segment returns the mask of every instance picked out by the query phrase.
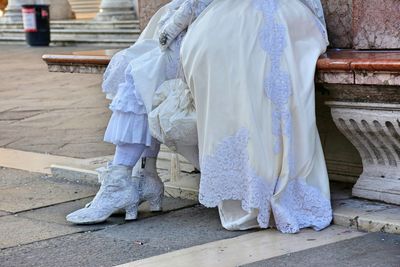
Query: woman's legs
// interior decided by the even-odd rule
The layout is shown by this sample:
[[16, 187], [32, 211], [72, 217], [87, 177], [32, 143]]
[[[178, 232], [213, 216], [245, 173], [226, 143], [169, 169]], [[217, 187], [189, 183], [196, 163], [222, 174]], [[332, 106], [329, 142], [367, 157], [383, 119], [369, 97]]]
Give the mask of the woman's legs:
[[116, 146], [115, 154], [113, 162], [113, 165], [121, 165], [133, 168], [136, 164], [142, 155], [144, 151], [148, 150], [144, 144], [122, 144]]

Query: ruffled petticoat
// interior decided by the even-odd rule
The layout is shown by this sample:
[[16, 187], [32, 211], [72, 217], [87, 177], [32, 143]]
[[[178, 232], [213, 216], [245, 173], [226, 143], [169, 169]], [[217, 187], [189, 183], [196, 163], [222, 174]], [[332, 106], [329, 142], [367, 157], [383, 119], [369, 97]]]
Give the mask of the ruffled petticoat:
[[[105, 132], [104, 141], [112, 143], [116, 145], [127, 144], [143, 144], [147, 146], [152, 146], [152, 136], [148, 126], [148, 118], [147, 114], [151, 111], [151, 101], [150, 97], [153, 93], [163, 81], [177, 77], [178, 73], [178, 64], [179, 50], [181, 38], [177, 39], [166, 53], [161, 53], [158, 42], [153, 34], [157, 31], [150, 26], [157, 24], [157, 21], [164, 12], [163, 8], [153, 18], [149, 26], [141, 35], [139, 39], [134, 45], [127, 49], [121, 51], [114, 55], [103, 77], [103, 81], [102, 88], [108, 99], [112, 101], [109, 107], [113, 112]], [[137, 90], [138, 86], [141, 90]]]

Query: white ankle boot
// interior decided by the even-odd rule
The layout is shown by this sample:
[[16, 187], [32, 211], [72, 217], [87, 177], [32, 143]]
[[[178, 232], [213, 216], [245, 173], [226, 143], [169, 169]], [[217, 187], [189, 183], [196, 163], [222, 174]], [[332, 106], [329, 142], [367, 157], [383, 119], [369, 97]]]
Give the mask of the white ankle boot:
[[[148, 201], [149, 203], [150, 211], [155, 212], [162, 210], [162, 205], [164, 194], [164, 185], [159, 176], [157, 171], [156, 164], [156, 158], [143, 158], [134, 167], [132, 176], [139, 180], [139, 205], [144, 202]], [[99, 183], [103, 184], [103, 177], [104, 177], [101, 173], [99, 176]], [[85, 207], [88, 208], [93, 202], [88, 202]], [[113, 213], [116, 214], [120, 214], [122, 210], [118, 210]], [[107, 168], [108, 171], [108, 167], [113, 165], [108, 165]]]
[[137, 211], [140, 199], [139, 198], [139, 185], [140, 179], [132, 177], [132, 168], [119, 165], [109, 167], [102, 175], [102, 183], [100, 189], [89, 206], [71, 213], [66, 217], [67, 221], [77, 224], [91, 224], [103, 222], [115, 212], [120, 209], [124, 209], [126, 213], [125, 220], [135, 220], [137, 217]]
[[133, 173], [134, 177], [136, 175], [140, 177], [139, 188], [140, 203], [147, 201], [149, 202], [150, 211], [162, 211], [162, 203], [164, 195], [164, 185], [159, 176], [157, 172], [156, 165], [156, 158], [144, 158], [141, 168], [135, 169]]

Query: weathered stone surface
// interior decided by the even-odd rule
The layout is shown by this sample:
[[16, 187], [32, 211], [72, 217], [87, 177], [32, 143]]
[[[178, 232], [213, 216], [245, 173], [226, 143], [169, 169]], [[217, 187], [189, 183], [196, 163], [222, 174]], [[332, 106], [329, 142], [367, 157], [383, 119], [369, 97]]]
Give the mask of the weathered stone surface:
[[139, 14], [140, 28], [144, 29], [150, 19], [156, 12], [159, 8], [166, 4], [170, 2], [170, 0], [139, 0], [138, 3], [139, 10]]
[[[23, 46], [1, 46], [0, 60], [2, 63], [0, 67], [0, 146], [13, 149], [73, 157], [91, 158], [114, 154], [114, 146], [103, 141], [104, 132], [111, 113], [108, 108], [108, 102], [101, 91], [101, 75], [90, 75], [55, 73], [50, 73], [41, 58], [42, 54], [77, 50], [77, 47], [55, 47], [28, 49]], [[89, 144], [97, 149], [87, 150], [84, 144]], [[80, 50], [88, 50], [89, 48], [81, 47]]]
[[397, 0], [382, 0], [378, 1], [374, 0], [353, 0], [353, 41], [355, 49], [393, 49], [400, 48], [400, 2]]
[[73, 233], [78, 231], [74, 228], [30, 219], [20, 217], [16, 215], [6, 216], [0, 217], [0, 248], [2, 249], [12, 247], [19, 245], [26, 244], [37, 241], [44, 240], [55, 237]]
[[334, 217], [334, 222], [335, 224], [354, 228], [361, 231], [394, 233], [399, 234], [400, 232], [400, 210], [399, 206], [386, 204], [377, 202], [372, 202], [367, 200], [355, 199], [344, 199], [342, 200], [333, 201]]
[[383, 0], [379, 1], [371, 0], [322, 0], [325, 12], [331, 46], [337, 48], [375, 49], [393, 49], [400, 48], [400, 2], [397, 0]]
[[[356, 72], [355, 75], [355, 83], [358, 84], [379, 85], [389, 85], [400, 86], [400, 73], [398, 72], [389, 72], [385, 73], [379, 72], [380, 73], [374, 72]], [[399, 41], [400, 43], [400, 38]]]
[[97, 191], [96, 187], [92, 187], [65, 183], [57, 183], [42, 179], [36, 179], [29, 183], [3, 189], [0, 189], [0, 210], [11, 212], [18, 212], [51, 205], [57, 204], [90, 196], [93, 196]]
[[400, 236], [380, 233], [368, 234], [364, 236], [343, 241], [315, 248], [293, 253], [263, 261], [261, 261], [251, 264], [240, 267], [287, 267], [310, 266], [319, 266], [330, 267], [343, 266], [350, 267], [371, 266], [398, 267], [399, 265]]
[[40, 181], [43, 175], [41, 174], [29, 172], [24, 171], [20, 170], [4, 168], [0, 167], [0, 190], [10, 188], [14, 188], [14, 187], [26, 185], [32, 183], [36, 181]]
[[352, 47], [352, 11], [353, 7], [352, 4], [352, 0], [322, 0], [323, 5], [328, 29], [329, 37], [330, 42], [332, 47], [344, 48], [348, 48]]
[[11, 214], [9, 213], [4, 211], [0, 211], [0, 217], [3, 216]]
[[357, 182], [353, 189], [353, 195], [360, 197], [388, 202], [389, 203], [400, 204], [400, 124], [398, 119], [400, 116], [400, 104], [370, 103], [328, 102], [327, 104], [331, 107], [333, 120], [338, 128], [354, 146], [358, 151], [362, 159], [363, 167], [363, 172]]

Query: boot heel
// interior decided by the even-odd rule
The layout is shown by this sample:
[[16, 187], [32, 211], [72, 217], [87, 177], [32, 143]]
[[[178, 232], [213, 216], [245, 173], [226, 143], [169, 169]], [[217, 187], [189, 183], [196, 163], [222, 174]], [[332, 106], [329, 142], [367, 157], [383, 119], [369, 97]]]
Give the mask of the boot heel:
[[125, 220], [136, 220], [137, 218], [138, 209], [138, 205], [137, 204], [133, 204], [133, 205], [126, 207], [125, 210], [126, 211]]
[[149, 205], [150, 211], [155, 212], [157, 212], [162, 211], [162, 207], [163, 197], [161, 194], [160, 196], [156, 196], [154, 199], [150, 200], [149, 201]]

